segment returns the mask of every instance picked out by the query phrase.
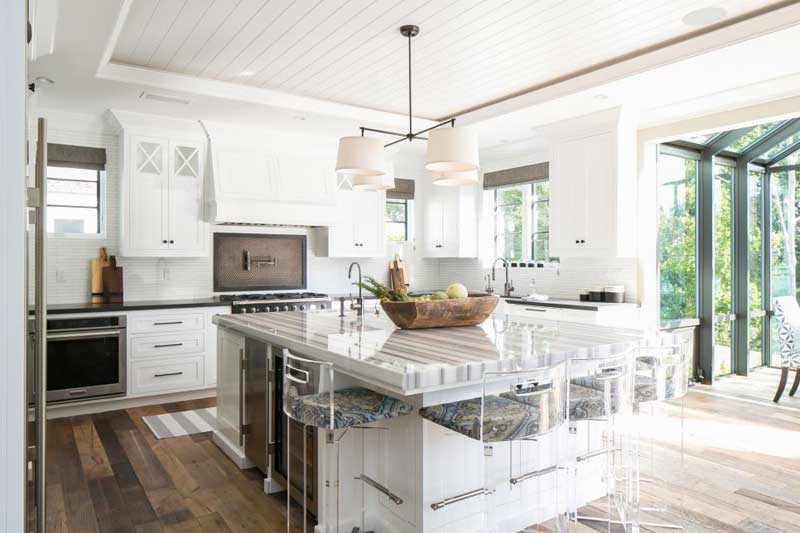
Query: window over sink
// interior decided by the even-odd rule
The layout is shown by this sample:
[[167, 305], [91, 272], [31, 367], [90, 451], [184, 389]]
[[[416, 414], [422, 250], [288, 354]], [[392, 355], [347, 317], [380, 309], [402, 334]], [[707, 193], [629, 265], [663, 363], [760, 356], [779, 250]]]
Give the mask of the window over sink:
[[86, 236], [103, 234], [103, 225], [105, 162], [105, 149], [55, 144], [50, 143], [48, 147], [47, 190], [47, 233], [68, 236], [82, 235]]
[[494, 233], [493, 237], [495, 257], [503, 257], [511, 261], [550, 261], [549, 246], [549, 180], [539, 180], [532, 183], [528, 183], [496, 188], [489, 192], [493, 193]]

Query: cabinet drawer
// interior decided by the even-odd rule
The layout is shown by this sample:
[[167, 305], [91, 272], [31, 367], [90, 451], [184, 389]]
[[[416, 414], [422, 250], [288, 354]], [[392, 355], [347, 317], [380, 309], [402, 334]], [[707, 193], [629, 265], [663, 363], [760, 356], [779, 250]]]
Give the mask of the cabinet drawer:
[[506, 303], [506, 312], [511, 315], [536, 319], [551, 320], [562, 320], [563, 309], [544, 307], [543, 306], [516, 304]]
[[203, 386], [204, 382], [203, 378], [204, 356], [195, 356], [195, 357], [170, 360], [156, 360], [150, 361], [146, 360], [133, 362], [131, 366], [130, 393], [134, 395], [138, 394], [159, 393], [175, 390], [194, 388]]
[[164, 333], [197, 330], [205, 330], [205, 313], [201, 312], [191, 312], [189, 313], [157, 313], [137, 314], [131, 313], [128, 318], [128, 332], [131, 334], [144, 333]]
[[202, 354], [205, 350], [205, 332], [201, 331], [192, 331], [194, 332], [177, 333], [165, 335], [145, 335], [131, 336], [131, 345], [130, 356], [132, 360], [156, 357], [170, 357], [191, 354]]

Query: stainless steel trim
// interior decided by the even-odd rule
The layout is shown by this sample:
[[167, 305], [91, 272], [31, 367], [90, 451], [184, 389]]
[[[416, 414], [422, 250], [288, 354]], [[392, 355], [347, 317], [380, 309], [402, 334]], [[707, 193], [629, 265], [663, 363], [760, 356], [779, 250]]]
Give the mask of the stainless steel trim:
[[244, 427], [245, 423], [244, 418], [245, 393], [246, 373], [246, 366], [245, 349], [240, 347], [240, 366], [239, 409], [239, 446], [244, 446]]
[[36, 474], [35, 493], [37, 505], [37, 531], [45, 531], [47, 521], [46, 488], [47, 481], [46, 454], [47, 382], [47, 316], [46, 301], [47, 273], [46, 251], [47, 245], [46, 222], [47, 190], [46, 175], [47, 163], [47, 121], [40, 117], [37, 123], [38, 129], [35, 173], [35, 186], [39, 191], [40, 206], [35, 209], [35, 294], [34, 315], [35, 361], [34, 366], [36, 375], [35, 384], [36, 455]]
[[74, 340], [86, 338], [118, 337], [122, 335], [122, 331], [118, 329], [114, 330], [88, 331], [69, 333], [52, 333], [46, 336], [48, 341], [69, 340]]
[[125, 329], [124, 322], [119, 325], [111, 326], [85, 327], [81, 328], [62, 328], [51, 329], [48, 331], [55, 333], [60, 333], [89, 331], [94, 332], [94, 331], [115, 330]]
[[403, 505], [403, 499], [396, 495], [383, 485], [366, 475], [362, 474], [354, 478], [360, 480], [387, 496], [391, 501], [397, 505]]
[[434, 511], [439, 510], [449, 505], [463, 501], [471, 498], [488, 494], [491, 494], [493, 491], [489, 489], [481, 488], [455, 496], [450, 498], [446, 498], [438, 502], [431, 503], [431, 507]]

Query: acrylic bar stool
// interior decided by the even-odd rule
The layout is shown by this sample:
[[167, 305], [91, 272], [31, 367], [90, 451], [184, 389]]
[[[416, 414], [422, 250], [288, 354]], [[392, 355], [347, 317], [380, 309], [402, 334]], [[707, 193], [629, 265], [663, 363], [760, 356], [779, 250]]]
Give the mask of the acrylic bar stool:
[[[340, 466], [339, 443], [344, 431], [355, 428], [362, 429], [367, 424], [410, 414], [414, 407], [404, 402], [362, 387], [351, 387], [335, 391], [334, 370], [332, 364], [298, 357], [283, 349], [283, 410], [287, 417], [286, 439], [287, 445], [287, 532], [291, 533], [292, 452], [291, 445], [291, 420], [299, 422], [303, 428], [303, 476], [302, 483], [303, 505], [303, 533], [308, 529], [308, 485], [306, 428], [311, 427], [327, 430], [326, 441], [333, 448], [334, 461], [326, 461], [327, 469], [325, 473], [326, 500], [324, 520], [335, 522], [335, 531], [339, 532], [341, 526], [339, 491], [340, 483]], [[363, 488], [370, 487], [384, 494], [396, 505], [401, 505], [404, 501], [389, 489], [365, 474], [362, 467], [361, 473], [354, 477], [363, 482]], [[350, 512], [346, 520], [348, 531], [352, 533], [364, 533], [365, 511], [363, 501], [357, 513]], [[330, 524], [326, 524], [326, 530], [330, 531]]]
[[[636, 435], [630, 429], [630, 416], [633, 410], [633, 390], [636, 350], [630, 350], [618, 355], [569, 359], [569, 365], [568, 416], [573, 450], [570, 454], [573, 460], [570, 470], [570, 530], [580, 530], [579, 522], [603, 523], [606, 531], [635, 531], [635, 513], [638, 506], [638, 474], [636, 466]], [[598, 498], [593, 490], [603, 490], [604, 494]], [[600, 486], [593, 483], [595, 479], [600, 479]], [[587, 506], [585, 510], [578, 511], [583, 504]]]
[[[430, 505], [433, 510], [438, 511], [454, 504], [479, 497], [482, 503], [480, 531], [496, 531], [500, 520], [504, 521], [502, 530], [537, 530], [546, 523], [547, 531], [566, 531], [566, 491], [562, 461], [563, 447], [558, 445], [560, 436], [566, 434], [566, 363], [561, 363], [550, 367], [528, 370], [484, 372], [481, 397], [426, 407], [420, 410], [420, 415], [429, 421], [482, 443], [483, 460], [482, 469], [482, 484], [471, 491], [450, 495]], [[502, 497], [514, 497], [514, 490], [520, 496], [524, 509], [519, 515], [510, 517], [505, 513], [491, 511], [502, 505]], [[500, 453], [501, 447], [508, 447], [508, 456]], [[457, 531], [460, 529], [444, 529], [441, 531]]]
[[693, 338], [692, 334], [684, 334], [684, 338], [662, 339], [679, 342], [678, 344], [646, 346], [640, 349], [636, 370], [634, 408], [637, 421], [635, 426], [640, 433], [639, 442], [639, 464], [641, 492], [637, 516], [638, 525], [649, 530], [672, 529], [685, 529], [692, 523], [685, 510], [684, 492], [680, 484], [685, 481], [684, 453], [686, 434], [684, 426], [685, 399], [691, 374]]

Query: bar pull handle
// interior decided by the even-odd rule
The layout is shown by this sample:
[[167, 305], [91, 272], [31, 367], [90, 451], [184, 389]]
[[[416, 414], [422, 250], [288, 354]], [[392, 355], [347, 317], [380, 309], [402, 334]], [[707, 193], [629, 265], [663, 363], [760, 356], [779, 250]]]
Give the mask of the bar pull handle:
[[387, 488], [373, 479], [368, 476], [362, 474], [354, 478], [354, 479], [362, 481], [368, 485], [374, 488], [388, 497], [391, 501], [397, 505], [402, 505], [404, 500], [392, 492]]
[[526, 311], [541, 312], [546, 312], [546, 310], [545, 309], [529, 308], [525, 308]]
[[71, 396], [79, 396], [87, 394], [87, 390], [85, 389], [77, 389], [73, 390], [67, 392]]
[[183, 374], [185, 372], [180, 371], [176, 372], [164, 373], [154, 374], [154, 377], [161, 377], [178, 376]]
[[170, 343], [168, 344], [158, 344], [154, 345], [154, 348], [161, 348], [174, 347], [178, 347], [183, 346], [183, 343]]
[[245, 404], [244, 399], [245, 394], [246, 372], [246, 360], [244, 348], [240, 348], [239, 352], [240, 358], [240, 363], [241, 367], [240, 372], [239, 409], [239, 446], [244, 446], [245, 423], [244, 420], [245, 416], [244, 409]]
[[494, 491], [489, 489], [481, 488], [455, 496], [450, 498], [446, 498], [438, 502], [431, 503], [431, 508], [435, 511], [439, 510], [449, 505], [456, 503], [479, 496], [493, 493]]
[[154, 326], [173, 325], [178, 325], [183, 324], [183, 321], [168, 321], [164, 322], [154, 322], [153, 324]]

